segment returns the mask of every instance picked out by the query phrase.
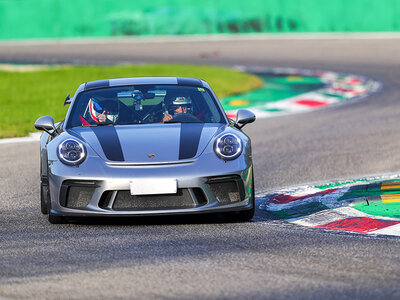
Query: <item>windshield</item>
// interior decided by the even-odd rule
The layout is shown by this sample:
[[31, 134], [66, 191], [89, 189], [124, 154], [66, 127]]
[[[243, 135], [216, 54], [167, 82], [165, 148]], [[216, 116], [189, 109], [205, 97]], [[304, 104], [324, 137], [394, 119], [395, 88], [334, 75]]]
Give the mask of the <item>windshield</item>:
[[103, 88], [86, 91], [80, 94], [74, 102], [70, 117], [67, 126], [68, 128], [75, 127], [137, 124], [168, 123], [218, 123], [225, 122], [221, 111], [215, 102], [217, 101], [207, 89], [199, 87], [171, 85], [137, 85], [133, 86], [123, 86]]

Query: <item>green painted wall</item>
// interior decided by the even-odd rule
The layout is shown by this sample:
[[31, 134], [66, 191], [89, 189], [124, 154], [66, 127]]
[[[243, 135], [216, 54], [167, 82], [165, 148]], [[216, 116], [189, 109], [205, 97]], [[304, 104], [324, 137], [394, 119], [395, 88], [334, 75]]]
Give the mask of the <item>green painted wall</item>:
[[154, 0], [150, 1], [134, 0], [0, 0], [0, 39], [85, 37], [89, 36], [98, 37], [141, 35], [168, 35], [225, 33], [284, 32], [333, 32], [400, 31], [400, 0], [256, 0], [245, 1], [241, 0]]

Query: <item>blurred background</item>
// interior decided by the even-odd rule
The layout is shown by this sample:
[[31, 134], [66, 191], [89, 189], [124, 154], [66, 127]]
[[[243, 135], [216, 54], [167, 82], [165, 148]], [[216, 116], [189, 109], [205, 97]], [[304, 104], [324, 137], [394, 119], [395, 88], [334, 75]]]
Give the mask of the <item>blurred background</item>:
[[249, 1], [235, 0], [205, 0], [201, 1], [187, 0], [159, 0], [147, 1], [113, 0], [0, 0], [0, 40], [42, 38], [112, 37], [135, 36], [181, 35], [263, 33], [328, 32], [363, 32], [400, 31], [400, 19], [397, 13], [400, 8], [400, 0], [332, 0], [328, 1], [312, 0], [253, 0]]

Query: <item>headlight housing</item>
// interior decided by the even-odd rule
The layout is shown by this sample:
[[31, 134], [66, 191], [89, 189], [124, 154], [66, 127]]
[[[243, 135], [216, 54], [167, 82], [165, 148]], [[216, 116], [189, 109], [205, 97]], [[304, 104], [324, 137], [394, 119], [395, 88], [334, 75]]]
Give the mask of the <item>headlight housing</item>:
[[62, 162], [67, 165], [78, 165], [82, 163], [85, 159], [87, 155], [87, 151], [85, 146], [80, 142], [76, 140], [72, 139], [68, 139], [64, 141], [58, 146], [58, 150], [57, 153], [60, 160]]
[[226, 160], [233, 160], [240, 156], [242, 152], [243, 148], [241, 139], [235, 135], [230, 133], [223, 135], [216, 139], [215, 143], [214, 144], [214, 150], [218, 157], [219, 156], [221, 159]]

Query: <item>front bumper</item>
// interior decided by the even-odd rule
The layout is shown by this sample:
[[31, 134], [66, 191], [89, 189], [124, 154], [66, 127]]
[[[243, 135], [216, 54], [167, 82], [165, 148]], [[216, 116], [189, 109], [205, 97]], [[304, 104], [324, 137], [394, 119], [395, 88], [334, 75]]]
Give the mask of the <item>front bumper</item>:
[[[142, 166], [113, 166], [105, 164], [100, 158], [93, 157], [79, 167], [64, 166], [60, 161], [54, 161], [50, 164], [48, 177], [51, 203], [51, 214], [62, 216], [76, 217], [89, 216], [142, 216], [187, 214], [238, 211], [251, 209], [253, 204], [252, 197], [252, 168], [251, 161], [244, 158], [227, 163], [217, 159], [212, 164], [212, 168], [208, 163], [197, 161], [185, 164], [181, 164]], [[178, 193], [170, 195], [130, 196], [130, 182], [136, 178], [149, 178], [173, 178], [177, 179]]]

